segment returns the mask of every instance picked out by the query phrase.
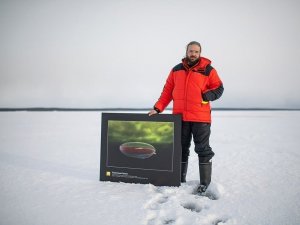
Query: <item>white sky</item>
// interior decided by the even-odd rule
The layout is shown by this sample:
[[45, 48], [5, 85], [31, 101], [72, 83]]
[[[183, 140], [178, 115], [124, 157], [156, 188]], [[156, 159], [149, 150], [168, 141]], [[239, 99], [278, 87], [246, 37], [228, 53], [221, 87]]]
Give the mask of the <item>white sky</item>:
[[212, 64], [217, 70], [224, 83], [225, 91], [223, 97], [217, 102], [213, 103], [213, 107], [279, 107], [300, 108], [300, 96], [299, 92], [300, 78], [300, 69], [298, 61], [300, 57], [300, 13], [300, 2], [295, 0], [263, 1], [256, 0], [248, 1], [176, 1], [166, 0], [80, 1], [26, 1], [0, 0], [0, 107], [152, 107], [160, 94], [168, 74], [172, 67], [179, 63], [185, 52], [185, 46], [190, 41], [195, 40], [201, 42], [203, 50], [202, 55], [212, 60]]

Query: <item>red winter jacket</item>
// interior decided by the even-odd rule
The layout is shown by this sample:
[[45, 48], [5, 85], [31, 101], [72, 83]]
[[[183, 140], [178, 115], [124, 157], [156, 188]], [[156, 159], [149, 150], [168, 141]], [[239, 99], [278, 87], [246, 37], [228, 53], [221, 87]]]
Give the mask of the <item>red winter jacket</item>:
[[190, 68], [184, 58], [181, 63], [175, 66], [170, 73], [159, 99], [154, 106], [157, 111], [162, 112], [173, 99], [173, 114], [182, 114], [183, 121], [204, 122], [211, 123], [211, 107], [209, 103], [203, 105], [202, 101], [213, 101], [221, 97], [224, 89], [222, 82], [219, 77], [216, 70], [210, 65], [211, 61], [201, 56], [199, 62], [194, 66]]

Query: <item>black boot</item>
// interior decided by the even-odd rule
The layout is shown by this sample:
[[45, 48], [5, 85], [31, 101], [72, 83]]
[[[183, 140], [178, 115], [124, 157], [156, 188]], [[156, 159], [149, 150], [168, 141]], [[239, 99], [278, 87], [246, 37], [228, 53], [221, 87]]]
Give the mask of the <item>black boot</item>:
[[197, 192], [201, 194], [206, 192], [207, 189], [211, 181], [212, 166], [212, 162], [211, 161], [206, 163], [200, 163], [199, 161], [199, 168], [200, 180], [200, 184], [197, 190]]
[[184, 183], [186, 182], [186, 177], [188, 165], [188, 161], [184, 162], [181, 162], [181, 182]]

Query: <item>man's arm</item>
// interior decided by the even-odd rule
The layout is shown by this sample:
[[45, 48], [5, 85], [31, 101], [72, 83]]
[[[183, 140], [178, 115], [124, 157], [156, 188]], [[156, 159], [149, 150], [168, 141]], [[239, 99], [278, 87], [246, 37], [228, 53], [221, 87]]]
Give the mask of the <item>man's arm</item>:
[[223, 83], [222, 82], [218, 75], [216, 70], [214, 69], [212, 69], [210, 74], [209, 75], [208, 90], [203, 93], [202, 96], [203, 101], [213, 101], [219, 99], [222, 95], [224, 91]]
[[156, 103], [155, 104], [153, 110], [154, 110], [158, 113], [163, 111], [171, 101], [172, 99], [172, 94], [174, 86], [174, 84], [173, 71], [171, 71], [167, 79], [160, 97]]
[[204, 101], [213, 101], [219, 99], [222, 95], [224, 91], [224, 88], [222, 83], [219, 87], [213, 90], [211, 90], [205, 93], [203, 93], [202, 97]]

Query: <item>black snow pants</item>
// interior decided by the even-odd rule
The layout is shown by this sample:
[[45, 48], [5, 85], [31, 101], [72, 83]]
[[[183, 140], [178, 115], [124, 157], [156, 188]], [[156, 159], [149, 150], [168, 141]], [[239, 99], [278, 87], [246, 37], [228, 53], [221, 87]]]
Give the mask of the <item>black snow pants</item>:
[[214, 155], [214, 153], [211, 148], [209, 144], [209, 139], [211, 131], [210, 130], [211, 124], [209, 123], [195, 122], [190, 122], [182, 121], [182, 137], [181, 141], [182, 149], [182, 162], [187, 162], [190, 152], [189, 148], [190, 148], [192, 136], [195, 146], [195, 151], [198, 155], [200, 164], [201, 163], [205, 163], [209, 161]]

